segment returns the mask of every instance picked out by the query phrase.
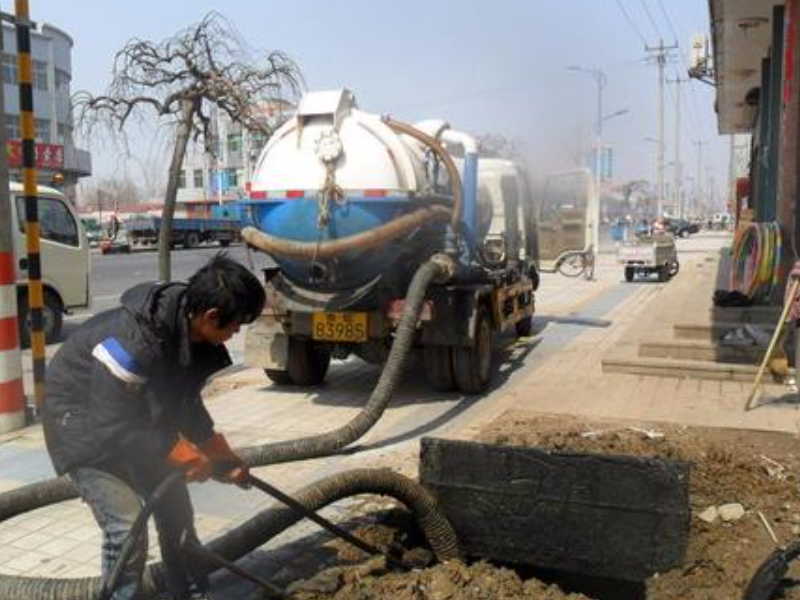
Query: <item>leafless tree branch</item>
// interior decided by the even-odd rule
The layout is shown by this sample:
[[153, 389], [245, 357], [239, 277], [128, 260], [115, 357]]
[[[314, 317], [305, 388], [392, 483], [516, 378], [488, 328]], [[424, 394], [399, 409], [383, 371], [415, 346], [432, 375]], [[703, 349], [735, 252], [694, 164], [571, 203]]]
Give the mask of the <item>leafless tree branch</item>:
[[274, 50], [255, 60], [231, 23], [217, 12], [210, 12], [200, 22], [161, 42], [133, 38], [115, 55], [111, 82], [106, 94], [95, 96], [87, 92], [79, 92], [73, 97], [79, 127], [89, 136], [93, 127], [103, 125], [124, 139], [126, 125], [134, 118], [143, 118], [149, 113], [175, 126], [175, 153], [171, 162], [165, 200], [160, 265], [160, 277], [165, 280], [169, 279], [168, 233], [163, 232], [170, 225], [176, 196], [178, 174], [182, 163], [187, 139], [205, 143], [206, 150], [213, 147], [211, 108], [215, 107], [247, 130], [270, 136], [275, 123], [265, 116], [264, 111], [275, 104], [295, 100], [304, 84], [299, 67], [286, 53]]

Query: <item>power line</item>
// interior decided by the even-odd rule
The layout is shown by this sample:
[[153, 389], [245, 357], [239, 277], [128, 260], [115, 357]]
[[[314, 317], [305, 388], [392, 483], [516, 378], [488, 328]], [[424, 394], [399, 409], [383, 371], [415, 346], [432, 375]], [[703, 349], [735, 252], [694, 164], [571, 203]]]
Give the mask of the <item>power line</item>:
[[621, 0], [616, 0], [617, 5], [625, 18], [638, 37], [639, 37], [643, 44], [646, 45], [647, 41], [645, 37], [632, 19], [622, 3]]
[[[689, 95], [692, 99], [686, 104], [690, 109], [689, 114], [695, 125], [695, 133], [705, 129], [711, 138], [715, 137], [716, 133], [708, 119], [701, 119], [701, 112], [698, 107], [698, 102], [696, 80], [690, 78], [689, 91]], [[676, 45], [678, 45], [677, 39], [678, 37], [674, 24], [667, 11], [662, 0], [657, 0], [665, 20], [676, 39]], [[688, 71], [688, 66], [685, 52], [679, 50], [678, 53], [682, 70], [685, 75]]]
[[674, 37], [677, 41], [679, 36], [678, 35], [671, 19], [663, 4], [663, 0], [657, 0], [661, 11]]
[[654, 19], [645, 0], [640, 0], [640, 4], [641, 4], [657, 36], [661, 37], [661, 32]]

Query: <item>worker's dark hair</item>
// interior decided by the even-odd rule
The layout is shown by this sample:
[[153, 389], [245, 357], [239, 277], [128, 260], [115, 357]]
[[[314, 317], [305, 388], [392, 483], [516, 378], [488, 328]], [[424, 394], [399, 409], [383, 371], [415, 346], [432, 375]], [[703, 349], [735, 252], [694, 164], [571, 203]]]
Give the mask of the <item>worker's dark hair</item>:
[[189, 315], [197, 315], [214, 308], [219, 310], [219, 327], [224, 327], [234, 321], [241, 323], [251, 323], [261, 314], [265, 301], [265, 292], [258, 280], [249, 270], [236, 261], [231, 259], [223, 252], [219, 252], [209, 260], [207, 264], [190, 277], [186, 294], [186, 310]]

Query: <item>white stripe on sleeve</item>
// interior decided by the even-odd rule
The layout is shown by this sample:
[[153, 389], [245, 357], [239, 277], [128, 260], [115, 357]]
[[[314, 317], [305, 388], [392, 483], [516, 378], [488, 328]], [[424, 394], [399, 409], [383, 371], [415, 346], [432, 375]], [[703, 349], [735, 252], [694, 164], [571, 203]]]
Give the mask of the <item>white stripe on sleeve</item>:
[[148, 379], [130, 371], [121, 365], [108, 351], [101, 343], [95, 346], [91, 354], [100, 362], [116, 377], [125, 383], [136, 384], [144, 384]]

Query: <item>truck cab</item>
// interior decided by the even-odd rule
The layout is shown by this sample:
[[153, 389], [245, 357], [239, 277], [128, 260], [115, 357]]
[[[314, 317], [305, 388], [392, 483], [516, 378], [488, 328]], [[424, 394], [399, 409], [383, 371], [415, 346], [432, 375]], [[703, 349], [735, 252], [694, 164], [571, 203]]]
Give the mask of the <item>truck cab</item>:
[[[38, 213], [41, 233], [40, 250], [44, 304], [43, 310], [45, 337], [48, 343], [58, 340], [61, 331], [64, 313], [90, 307], [90, 257], [88, 240], [82, 223], [76, 211], [57, 189], [39, 185], [38, 190]], [[23, 346], [29, 344], [27, 291], [28, 273], [25, 227], [25, 202], [23, 186], [13, 181], [10, 185], [11, 212], [13, 227], [13, 238], [18, 296], [18, 313], [20, 325], [20, 339]]]

